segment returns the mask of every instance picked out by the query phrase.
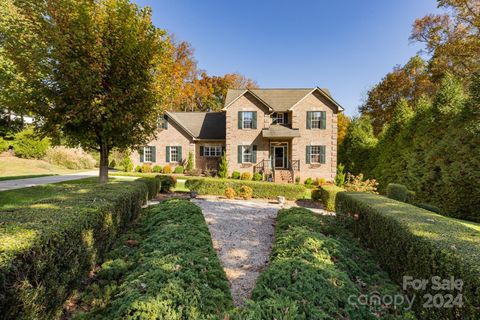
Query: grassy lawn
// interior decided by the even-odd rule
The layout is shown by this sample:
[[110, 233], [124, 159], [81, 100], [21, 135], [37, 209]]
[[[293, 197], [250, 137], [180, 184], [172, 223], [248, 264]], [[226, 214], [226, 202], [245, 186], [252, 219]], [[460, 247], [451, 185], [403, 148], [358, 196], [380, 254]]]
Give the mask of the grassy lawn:
[[42, 160], [30, 159], [23, 159], [15, 157], [0, 157], [0, 181], [4, 180], [15, 179], [27, 178], [35, 176], [41, 176], [61, 174], [80, 172], [86, 170], [72, 170], [68, 169], [58, 166], [53, 165], [47, 162]]

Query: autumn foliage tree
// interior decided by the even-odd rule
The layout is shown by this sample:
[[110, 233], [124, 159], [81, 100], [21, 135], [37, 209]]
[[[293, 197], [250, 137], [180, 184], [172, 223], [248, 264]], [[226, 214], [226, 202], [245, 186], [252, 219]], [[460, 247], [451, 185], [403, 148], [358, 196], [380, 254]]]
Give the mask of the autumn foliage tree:
[[108, 178], [108, 155], [113, 148], [123, 149], [135, 147], [144, 143], [154, 133], [165, 93], [156, 80], [164, 78], [164, 61], [170, 59], [169, 42], [164, 31], [155, 27], [151, 20], [151, 11], [147, 8], [142, 9], [126, 0], [62, 0], [42, 1], [6, 0], [10, 2], [9, 11], [1, 13], [0, 24], [3, 45], [7, 55], [24, 76], [26, 81], [35, 93], [32, 110], [40, 120], [42, 132], [51, 136], [62, 135], [69, 144], [100, 152], [100, 182], [105, 183]]

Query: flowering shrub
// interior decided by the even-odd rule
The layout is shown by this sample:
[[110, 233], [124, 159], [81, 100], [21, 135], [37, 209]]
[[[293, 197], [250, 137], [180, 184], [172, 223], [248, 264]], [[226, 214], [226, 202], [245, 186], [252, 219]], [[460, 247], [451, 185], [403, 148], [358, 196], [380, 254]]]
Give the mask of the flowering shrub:
[[348, 191], [362, 192], [377, 193], [378, 182], [374, 179], [371, 179], [363, 180], [363, 174], [360, 174], [356, 176], [349, 173], [347, 173], [346, 182], [343, 187]]
[[229, 199], [234, 199], [236, 195], [236, 193], [234, 189], [230, 187], [225, 189], [225, 197]]
[[253, 189], [245, 185], [243, 185], [240, 187], [240, 191], [239, 195], [245, 200], [248, 200], [252, 198], [253, 196]]

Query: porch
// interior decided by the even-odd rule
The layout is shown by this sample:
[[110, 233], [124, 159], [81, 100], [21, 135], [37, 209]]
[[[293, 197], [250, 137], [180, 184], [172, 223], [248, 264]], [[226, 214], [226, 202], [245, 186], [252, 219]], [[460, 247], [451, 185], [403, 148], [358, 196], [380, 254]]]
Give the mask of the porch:
[[292, 158], [292, 142], [291, 141], [270, 141], [269, 152], [268, 159], [263, 159], [254, 166], [254, 173], [260, 173], [267, 176], [270, 176], [273, 182], [287, 182], [291, 183], [295, 182], [295, 176], [300, 170], [300, 161]]

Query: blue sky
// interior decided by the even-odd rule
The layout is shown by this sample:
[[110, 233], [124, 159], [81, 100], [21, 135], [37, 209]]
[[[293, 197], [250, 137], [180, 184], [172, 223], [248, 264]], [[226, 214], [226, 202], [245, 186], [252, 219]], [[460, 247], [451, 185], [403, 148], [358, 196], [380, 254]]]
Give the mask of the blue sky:
[[262, 87], [326, 87], [330, 89], [335, 99], [345, 107], [347, 115], [357, 114], [357, 109], [369, 88], [376, 83], [397, 64], [403, 64], [423, 47], [418, 44], [411, 44], [408, 39], [414, 19], [438, 11], [434, 0], [310, 1], [297, 0], [285, 1], [232, 1], [204, 0], [200, 1], [172, 0], [133, 0], [140, 5], [152, 7], [155, 25], [175, 34], [177, 39], [190, 42], [194, 48], [198, 66], [214, 76], [232, 72], [239, 72], [255, 80]]

